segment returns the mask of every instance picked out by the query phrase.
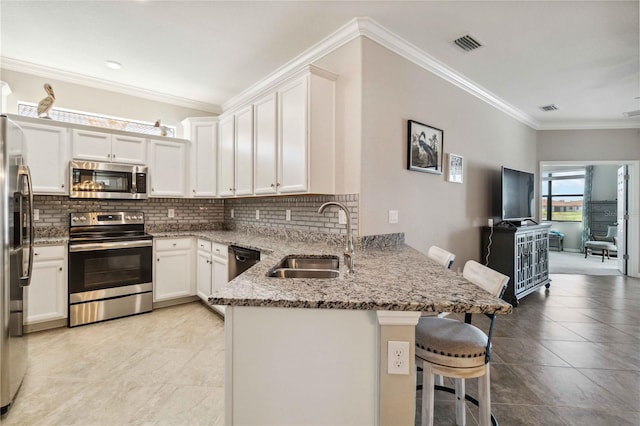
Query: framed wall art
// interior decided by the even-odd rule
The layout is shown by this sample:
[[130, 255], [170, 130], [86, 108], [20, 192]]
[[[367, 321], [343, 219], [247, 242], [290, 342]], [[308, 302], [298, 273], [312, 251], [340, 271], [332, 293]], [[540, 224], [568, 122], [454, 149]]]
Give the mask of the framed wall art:
[[438, 174], [443, 174], [443, 130], [420, 123], [412, 120], [408, 120], [408, 158], [407, 167], [410, 170]]
[[449, 153], [447, 161], [447, 181], [455, 183], [463, 183], [463, 157], [455, 154]]

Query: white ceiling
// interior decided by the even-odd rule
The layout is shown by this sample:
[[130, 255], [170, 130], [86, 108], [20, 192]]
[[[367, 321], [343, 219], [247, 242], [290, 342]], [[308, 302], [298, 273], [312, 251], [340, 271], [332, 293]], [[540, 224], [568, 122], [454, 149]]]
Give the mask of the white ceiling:
[[[4, 68], [116, 87], [179, 102], [214, 112], [245, 90], [324, 39], [356, 17], [368, 17], [435, 60], [456, 71], [474, 86], [486, 91], [526, 118], [525, 122], [536, 128], [611, 128], [640, 127], [640, 117], [626, 118], [621, 113], [640, 109], [640, 14], [638, 1], [409, 1], [290, 1], [286, 2], [194, 1], [5, 1], [0, 2], [0, 56]], [[485, 45], [472, 53], [464, 53], [451, 43], [452, 39], [469, 32]], [[121, 62], [124, 67], [116, 72], [103, 64], [108, 59]], [[542, 112], [539, 106], [556, 103], [558, 111]]]

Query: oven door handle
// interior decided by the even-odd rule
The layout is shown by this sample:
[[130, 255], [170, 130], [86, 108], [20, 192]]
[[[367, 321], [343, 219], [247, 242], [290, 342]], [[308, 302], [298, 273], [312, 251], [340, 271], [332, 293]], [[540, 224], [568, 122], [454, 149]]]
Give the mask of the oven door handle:
[[143, 241], [135, 241], [113, 242], [87, 243], [73, 244], [74, 243], [69, 244], [69, 252], [74, 252], [93, 251], [104, 250], [128, 248], [152, 247], [152, 240], [145, 240]]

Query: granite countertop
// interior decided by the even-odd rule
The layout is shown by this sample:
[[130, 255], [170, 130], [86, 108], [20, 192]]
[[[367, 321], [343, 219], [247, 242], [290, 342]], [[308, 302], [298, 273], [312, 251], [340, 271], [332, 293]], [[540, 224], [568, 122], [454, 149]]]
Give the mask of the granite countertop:
[[[354, 309], [367, 310], [420, 311], [449, 312], [490, 313], [506, 314], [511, 312], [512, 305], [491, 295], [465, 279], [460, 274], [444, 268], [416, 250], [405, 244], [394, 247], [357, 249], [355, 254], [356, 274], [348, 274], [342, 258], [343, 247], [317, 242], [302, 242], [251, 235], [243, 232], [223, 231], [189, 231], [169, 233], [154, 233], [155, 237], [195, 236], [219, 243], [261, 250], [261, 261], [214, 293], [208, 302], [213, 305], [262, 306], [297, 308]], [[337, 255], [340, 259], [340, 277], [332, 279], [284, 279], [267, 277], [267, 272], [285, 256], [292, 255]]]

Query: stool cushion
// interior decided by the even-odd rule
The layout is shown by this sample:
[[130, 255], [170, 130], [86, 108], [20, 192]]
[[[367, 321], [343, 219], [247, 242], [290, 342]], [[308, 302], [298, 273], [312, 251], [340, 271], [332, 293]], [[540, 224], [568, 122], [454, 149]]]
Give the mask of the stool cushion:
[[426, 361], [445, 366], [456, 367], [477, 367], [485, 364], [488, 339], [487, 335], [481, 330], [474, 326], [457, 320], [433, 317], [421, 317], [416, 328], [415, 336], [416, 342], [416, 355]]

